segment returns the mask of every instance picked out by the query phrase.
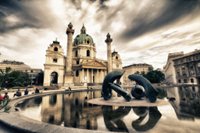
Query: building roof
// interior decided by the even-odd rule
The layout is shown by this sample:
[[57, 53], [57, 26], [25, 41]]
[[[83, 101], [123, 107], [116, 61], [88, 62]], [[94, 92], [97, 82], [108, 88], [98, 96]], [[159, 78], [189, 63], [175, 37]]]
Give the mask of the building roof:
[[83, 26], [81, 30], [81, 33], [75, 37], [74, 41], [74, 45], [86, 44], [89, 45], [94, 45], [93, 38], [89, 35], [86, 33], [86, 29], [84, 25]]
[[117, 51], [116, 53], [115, 49], [112, 53], [112, 56], [117, 55], [119, 55]]
[[0, 64], [0, 69], [7, 69], [5, 68], [9, 67], [13, 70], [21, 70], [19, 71], [30, 70], [31, 68], [31, 67], [27, 65], [22, 62], [16, 61], [5, 60], [1, 62], [0, 61], [1, 66]]
[[56, 46], [60, 47], [61, 48], [62, 48], [59, 41], [58, 42], [56, 38], [55, 42], [54, 40], [52, 44], [50, 44], [51, 47]]
[[16, 61], [6, 60], [2, 60], [4, 61], [0, 62], [0, 64], [8, 64], [17, 65], [21, 65], [25, 63], [23, 62]]
[[151, 67], [153, 66], [145, 63], [139, 63], [137, 64], [133, 64], [125, 66], [122, 68], [135, 67], [141, 67], [142, 66]]
[[177, 60], [185, 57], [191, 56], [196, 54], [200, 54], [200, 49], [195, 49], [194, 51], [184, 54], [183, 55], [173, 59], [173, 60]]
[[173, 53], [169, 53], [168, 56], [166, 64], [163, 68], [165, 70], [167, 70], [169, 67], [173, 59], [183, 56], [185, 54], [182, 52], [177, 52]]

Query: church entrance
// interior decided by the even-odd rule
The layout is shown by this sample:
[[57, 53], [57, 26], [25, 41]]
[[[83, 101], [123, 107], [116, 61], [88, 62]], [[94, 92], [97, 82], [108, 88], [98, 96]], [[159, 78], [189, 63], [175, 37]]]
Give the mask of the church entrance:
[[58, 73], [56, 72], [52, 72], [51, 75], [51, 85], [56, 84], [58, 84]]

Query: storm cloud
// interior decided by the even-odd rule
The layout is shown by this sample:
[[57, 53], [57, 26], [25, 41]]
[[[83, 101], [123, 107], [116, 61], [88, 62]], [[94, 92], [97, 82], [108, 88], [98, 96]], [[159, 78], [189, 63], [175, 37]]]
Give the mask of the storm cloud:
[[18, 29], [25, 28], [36, 28], [40, 29], [41, 28], [45, 28], [53, 26], [55, 23], [55, 17], [51, 14], [48, 13], [49, 10], [51, 10], [47, 5], [47, 0], [40, 1], [28, 0], [1, 0], [0, 3], [0, 34], [1, 34]]
[[92, 36], [96, 45], [97, 53], [97, 58], [105, 59], [106, 49], [105, 39], [108, 32], [110, 33], [113, 39], [112, 45], [112, 49], [118, 51], [123, 61], [123, 65], [129, 65], [133, 63], [148, 63], [158, 67], [162, 67], [169, 52], [177, 52], [181, 51], [188, 52], [200, 47], [200, 34], [198, 30], [200, 29], [200, 0], [56, 0], [0, 0], [0, 60], [7, 59], [23, 61], [29, 65], [42, 68], [45, 60], [45, 51], [50, 43], [57, 37], [65, 53], [66, 49], [66, 29], [69, 22], [72, 22], [75, 30], [74, 37], [79, 34], [82, 26], [84, 24], [88, 34]]
[[[133, 18], [130, 25], [128, 27], [123, 33], [122, 35], [121, 35], [123, 39], [130, 39], [135, 38], [147, 33], [155, 30], [162, 27], [172, 23], [188, 15], [194, 14], [195, 12], [197, 16], [200, 12], [200, 1], [198, 0], [163, 0], [159, 1], [155, 0], [152, 0], [149, 7], [144, 12], [142, 11], [135, 16], [129, 16]], [[162, 6], [162, 9], [156, 10], [155, 6], [156, 6], [160, 4], [164, 4], [164, 6]], [[151, 15], [156, 13], [155, 17]]]

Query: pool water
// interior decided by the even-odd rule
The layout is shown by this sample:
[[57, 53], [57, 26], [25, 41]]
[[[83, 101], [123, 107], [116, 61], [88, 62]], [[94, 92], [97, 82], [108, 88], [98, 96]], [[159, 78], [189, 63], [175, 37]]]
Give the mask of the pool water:
[[[197, 101], [192, 104], [187, 104], [187, 99], [183, 99], [183, 102], [181, 102], [179, 94], [179, 101], [176, 97], [176, 94], [174, 94], [176, 100], [171, 102], [167, 105], [160, 106], [154, 107], [128, 107], [106, 106], [91, 105], [86, 102], [89, 99], [95, 98], [99, 98], [101, 95], [100, 91], [85, 91], [83, 92], [79, 92], [59, 94], [55, 94], [47, 96], [42, 97], [38, 97], [26, 100], [22, 102], [17, 105], [20, 109], [20, 113], [25, 116], [33, 119], [47, 123], [68, 127], [79, 128], [84, 129], [105, 131], [122, 132], [163, 132], [175, 132], [179, 133], [198, 132], [200, 131], [199, 108], [199, 100], [198, 96], [193, 99], [190, 98], [190, 102], [193, 101]], [[172, 95], [174, 90], [168, 93], [168, 95]]]

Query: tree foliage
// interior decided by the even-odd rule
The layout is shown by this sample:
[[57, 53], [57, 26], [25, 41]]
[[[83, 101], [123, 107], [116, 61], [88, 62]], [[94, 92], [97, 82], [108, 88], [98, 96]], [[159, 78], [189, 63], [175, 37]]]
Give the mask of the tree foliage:
[[27, 73], [20, 71], [13, 71], [9, 68], [6, 68], [6, 70], [0, 70], [0, 87], [7, 88], [17, 86], [28, 86], [26, 85], [30, 84], [31, 80], [29, 77], [28, 73]]
[[161, 71], [155, 70], [151, 70], [153, 71], [149, 71], [147, 74], [143, 74], [143, 76], [147, 78], [151, 83], [161, 83], [164, 79], [165, 81], [165, 76]]
[[39, 72], [34, 80], [34, 83], [37, 85], [43, 85], [44, 73], [45, 72], [40, 72], [40, 74]]

